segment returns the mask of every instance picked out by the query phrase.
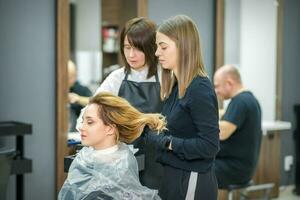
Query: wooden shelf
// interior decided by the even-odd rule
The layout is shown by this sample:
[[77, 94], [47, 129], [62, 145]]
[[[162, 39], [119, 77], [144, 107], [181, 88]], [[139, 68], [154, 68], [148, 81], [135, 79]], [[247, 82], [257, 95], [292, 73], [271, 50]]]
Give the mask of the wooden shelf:
[[[117, 30], [117, 37], [116, 39], [117, 45], [119, 48], [119, 38], [120, 32], [123, 28], [126, 22], [131, 19], [135, 17], [142, 16], [146, 16], [148, 2], [145, 0], [106, 0], [102, 2], [101, 8], [102, 18], [102, 27], [106, 27], [113, 28]], [[104, 72], [104, 68], [106, 68], [112, 65], [117, 65], [123, 66], [124, 64], [121, 57], [120, 51], [118, 48], [116, 52], [105, 52], [103, 49], [104, 41], [102, 36], [102, 51], [103, 55], [102, 60], [102, 72]]]

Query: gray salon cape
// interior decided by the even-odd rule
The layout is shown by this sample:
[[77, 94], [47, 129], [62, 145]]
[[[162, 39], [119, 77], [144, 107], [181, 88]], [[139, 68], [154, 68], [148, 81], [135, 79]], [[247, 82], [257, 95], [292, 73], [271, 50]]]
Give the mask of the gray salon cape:
[[138, 170], [138, 165], [133, 153], [125, 143], [119, 143], [117, 148], [113, 151], [107, 151], [105, 153], [95, 150], [91, 147], [84, 147], [78, 154], [72, 163], [69, 170], [68, 176], [59, 193], [58, 199], [61, 200], [81, 199], [90, 200], [94, 199], [113, 200], [111, 199], [118, 200], [160, 200], [156, 190], [152, 190], [141, 185], [139, 181]]

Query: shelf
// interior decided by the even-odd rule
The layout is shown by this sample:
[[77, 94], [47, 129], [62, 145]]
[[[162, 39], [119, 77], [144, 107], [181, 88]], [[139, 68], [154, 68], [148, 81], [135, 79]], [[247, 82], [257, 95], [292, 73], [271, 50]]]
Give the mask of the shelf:
[[108, 52], [102, 51], [103, 54], [105, 54], [113, 56], [117, 56], [119, 52], [118, 51], [112, 52]]
[[0, 122], [0, 136], [15, 136], [20, 135], [31, 134], [32, 132], [32, 126], [33, 125], [20, 122], [12, 121], [7, 121], [3, 122]]

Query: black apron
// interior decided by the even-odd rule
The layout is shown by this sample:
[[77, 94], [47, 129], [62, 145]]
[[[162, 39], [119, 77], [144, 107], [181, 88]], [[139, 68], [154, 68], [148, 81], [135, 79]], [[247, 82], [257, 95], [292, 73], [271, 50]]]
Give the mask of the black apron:
[[[162, 103], [160, 97], [160, 85], [157, 73], [155, 76], [156, 82], [136, 82], [128, 80], [128, 72], [127, 72], [119, 90], [118, 96], [125, 98], [128, 101], [136, 108], [140, 111], [146, 113], [160, 113], [162, 108]], [[140, 149], [139, 153], [144, 153], [145, 157], [145, 168], [140, 174], [140, 180], [143, 185], [152, 189], [157, 189], [160, 187], [163, 171], [161, 164], [156, 162], [156, 158], [157, 154], [155, 147], [146, 145]]]

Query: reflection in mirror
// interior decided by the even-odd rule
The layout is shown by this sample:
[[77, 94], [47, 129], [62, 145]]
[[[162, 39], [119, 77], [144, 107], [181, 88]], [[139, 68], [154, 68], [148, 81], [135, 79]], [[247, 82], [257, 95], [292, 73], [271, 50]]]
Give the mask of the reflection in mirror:
[[101, 0], [91, 0], [87, 1], [83, 0], [72, 0], [70, 3], [70, 57], [76, 64], [78, 73], [77, 77], [79, 82], [84, 85], [90, 88], [94, 92], [99, 83], [102, 77], [101, 63], [102, 63], [101, 57], [102, 57], [100, 45], [101, 45]]
[[[68, 60], [72, 59], [78, 67], [78, 79], [81, 83], [89, 88], [93, 93], [103, 79], [104, 73], [109, 66], [117, 64], [121, 65], [119, 53], [110, 49], [112, 42], [109, 38], [108, 44], [105, 48], [107, 52], [102, 51], [103, 46], [102, 31], [102, 26], [111, 26], [121, 30], [124, 23], [131, 18], [139, 16], [147, 16], [148, 5], [147, 0], [59, 0], [57, 3], [57, 55], [57, 87], [56, 130], [56, 185], [56, 190], [59, 191], [65, 179], [66, 175], [64, 172], [64, 162], [63, 157], [70, 154], [70, 150], [67, 146], [68, 128], [68, 110], [66, 105], [68, 104], [68, 81], [67, 66]], [[112, 31], [109, 31], [108, 37], [116, 33], [111, 34]], [[71, 40], [69, 43], [69, 37]]]
[[224, 31], [225, 35], [224, 40], [224, 64], [235, 64], [240, 70], [243, 81], [247, 88], [251, 90], [258, 99], [262, 107], [263, 115], [263, 120], [275, 120], [276, 86], [276, 76], [277, 30], [277, 1], [271, 0], [259, 1], [261, 0], [224, 0], [225, 14], [225, 22]]
[[69, 123], [68, 128], [69, 132], [76, 132], [76, 123], [82, 109], [88, 102], [88, 98], [94, 93], [102, 78], [101, 62], [101, 47], [100, 49], [101, 41], [101, 9], [100, 0], [91, 0], [87, 1], [81, 0], [71, 0], [70, 5], [70, 58], [68, 65], [69, 91], [68, 97], [69, 103]]
[[98, 0], [72, 0], [70, 3], [70, 59], [76, 64], [77, 79], [74, 85], [70, 85], [69, 102], [70, 103], [69, 110], [69, 132], [73, 132], [76, 131], [75, 126], [76, 120], [79, 116], [80, 111], [88, 102], [88, 97], [95, 93], [96, 90], [102, 81], [109, 73], [118, 68], [122, 64], [119, 53], [119, 32], [123, 25], [127, 20], [137, 16], [137, 5], [138, 1], [134, 0], [125, 0], [121, 1], [117, 0], [104, 1]]
[[70, 59], [68, 62], [68, 79], [69, 85], [68, 83], [69, 88], [69, 92], [68, 96], [69, 102], [69, 124], [68, 128], [69, 132], [76, 132], [76, 127], [78, 117], [79, 118], [81, 111], [88, 103], [88, 98], [93, 95], [92, 94], [91, 90], [86, 86], [82, 85], [77, 79], [77, 68], [74, 63]]

